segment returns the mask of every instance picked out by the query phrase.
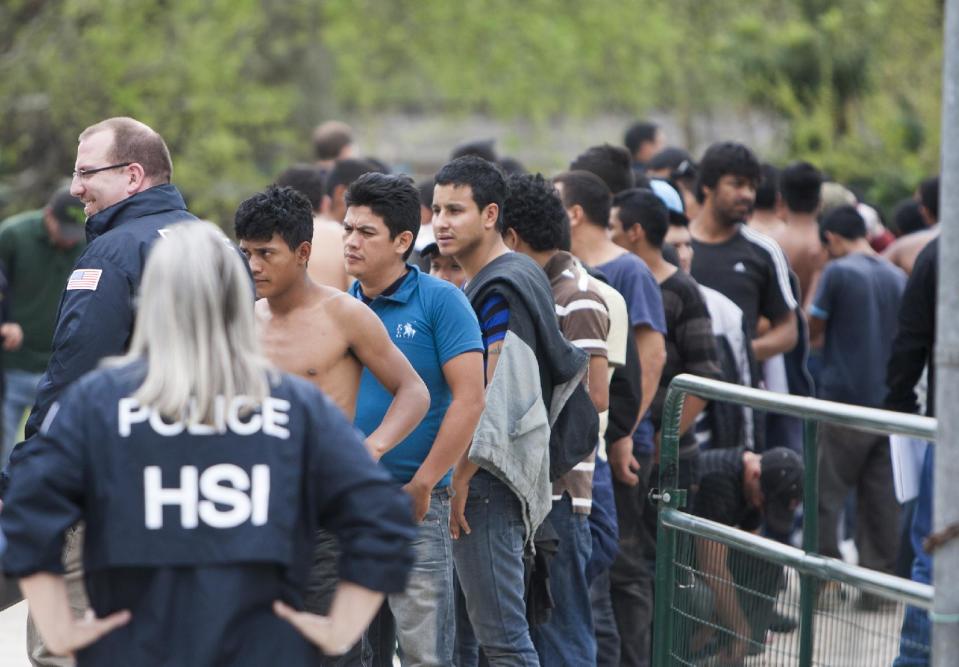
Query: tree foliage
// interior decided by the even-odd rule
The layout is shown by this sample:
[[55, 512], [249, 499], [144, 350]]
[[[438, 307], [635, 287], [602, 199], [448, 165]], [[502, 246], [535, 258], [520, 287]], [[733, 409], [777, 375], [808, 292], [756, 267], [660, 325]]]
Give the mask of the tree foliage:
[[747, 0], [734, 6], [720, 0], [653, 0], [577, 2], [570, 0], [474, 0], [468, 3], [408, 0], [8, 0], [0, 6], [0, 179], [0, 206], [35, 205], [72, 166], [77, 133], [89, 124], [111, 115], [132, 115], [160, 129], [175, 154], [176, 180], [197, 212], [226, 221], [239, 198], [260, 187], [288, 162], [309, 157], [305, 139], [314, 122], [335, 115], [362, 120], [395, 110], [456, 116], [477, 113], [547, 125], [555, 118], [617, 112], [639, 115], [653, 110], [674, 115], [690, 144], [721, 138], [696, 136], [696, 118], [760, 109], [780, 119], [786, 131], [777, 160], [807, 158], [885, 203], [938, 166], [943, 7], [940, 0], [796, 0]]

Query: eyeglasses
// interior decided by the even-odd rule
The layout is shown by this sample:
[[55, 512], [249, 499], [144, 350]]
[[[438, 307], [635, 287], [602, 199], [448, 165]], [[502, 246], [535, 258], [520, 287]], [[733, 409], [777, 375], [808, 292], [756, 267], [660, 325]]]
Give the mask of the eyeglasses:
[[94, 174], [104, 171], [128, 166], [134, 163], [131, 162], [125, 162], [98, 168], [73, 170], [72, 175], [74, 179], [83, 179]]

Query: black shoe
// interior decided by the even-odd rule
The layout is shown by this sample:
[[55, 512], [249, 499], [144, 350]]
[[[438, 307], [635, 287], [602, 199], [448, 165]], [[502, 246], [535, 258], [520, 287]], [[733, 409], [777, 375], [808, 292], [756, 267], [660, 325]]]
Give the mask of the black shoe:
[[787, 616], [779, 612], [774, 612], [772, 621], [770, 624], [768, 629], [772, 632], [783, 634], [787, 634], [796, 630], [798, 626], [798, 621], [790, 616]]

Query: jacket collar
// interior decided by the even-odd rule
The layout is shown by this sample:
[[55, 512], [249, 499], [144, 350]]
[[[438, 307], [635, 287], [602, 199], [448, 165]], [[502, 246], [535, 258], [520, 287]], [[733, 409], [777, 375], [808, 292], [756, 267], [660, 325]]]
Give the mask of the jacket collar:
[[95, 214], [87, 219], [85, 229], [88, 243], [118, 226], [138, 218], [159, 213], [178, 210], [186, 211], [186, 204], [176, 187], [171, 184], [163, 184], [148, 189], [133, 195]]

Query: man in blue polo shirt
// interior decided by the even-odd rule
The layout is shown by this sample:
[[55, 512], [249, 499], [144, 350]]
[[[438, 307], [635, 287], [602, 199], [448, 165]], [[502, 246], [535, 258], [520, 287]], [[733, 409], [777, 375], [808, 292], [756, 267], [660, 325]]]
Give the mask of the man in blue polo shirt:
[[[451, 468], [467, 449], [484, 406], [483, 346], [478, 321], [465, 295], [451, 284], [421, 273], [418, 268], [407, 264], [420, 224], [419, 192], [408, 177], [369, 173], [354, 181], [346, 193], [347, 212], [344, 224], [344, 251], [347, 272], [358, 280], [349, 289], [381, 318], [395, 345], [403, 352], [430, 390], [431, 404], [428, 413], [413, 433], [382, 457], [381, 462], [413, 498], [415, 520], [419, 521], [419, 534], [415, 543], [416, 562], [405, 593], [388, 596], [388, 603], [396, 624], [396, 635], [405, 660], [410, 664], [448, 665], [453, 663], [454, 625], [453, 562], [449, 528]], [[389, 409], [392, 395], [365, 369], [359, 387], [355, 425], [367, 433], [375, 429]], [[371, 629], [372, 650], [384, 652], [383, 632], [384, 622]], [[391, 637], [384, 644], [392, 648]]]

